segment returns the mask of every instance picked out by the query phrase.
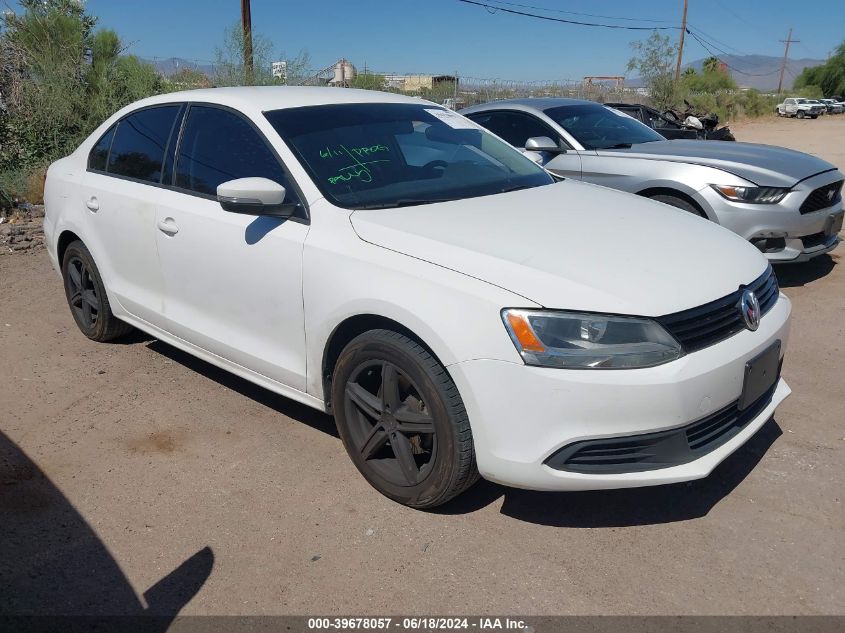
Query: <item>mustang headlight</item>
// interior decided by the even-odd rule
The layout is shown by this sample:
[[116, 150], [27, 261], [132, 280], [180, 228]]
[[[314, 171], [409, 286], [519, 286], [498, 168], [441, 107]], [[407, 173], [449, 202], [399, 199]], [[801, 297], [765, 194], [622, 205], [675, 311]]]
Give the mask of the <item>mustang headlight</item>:
[[625, 369], [655, 366], [677, 359], [683, 354], [679, 343], [656, 322], [649, 319], [595, 314], [513, 309], [504, 309], [501, 314], [508, 332], [526, 364], [547, 367], [582, 369]]
[[781, 201], [790, 190], [789, 188], [773, 187], [744, 187], [715, 185], [710, 185], [724, 197], [728, 199], [736, 202], [760, 204], [775, 204]]

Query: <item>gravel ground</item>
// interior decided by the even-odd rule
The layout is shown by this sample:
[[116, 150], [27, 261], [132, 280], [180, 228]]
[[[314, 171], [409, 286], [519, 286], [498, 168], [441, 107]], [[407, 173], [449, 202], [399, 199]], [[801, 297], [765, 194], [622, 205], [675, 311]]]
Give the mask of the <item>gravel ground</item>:
[[[347, 459], [330, 418], [255, 387], [141, 334], [119, 344], [95, 344], [79, 334], [67, 309], [60, 282], [42, 249], [0, 256], [0, 612], [137, 613], [145, 608], [161, 613], [214, 614], [444, 614], [463, 613], [588, 614], [845, 614], [843, 555], [845, 444], [842, 396], [845, 278], [839, 250], [810, 264], [777, 269], [784, 291], [794, 302], [793, 334], [783, 373], [794, 392], [765, 427], [705, 481], [648, 489], [586, 493], [531, 493], [483, 483], [436, 513], [403, 509], [372, 491]], [[845, 166], [845, 116], [799, 121], [774, 119], [732, 126], [741, 140], [789, 145]]]

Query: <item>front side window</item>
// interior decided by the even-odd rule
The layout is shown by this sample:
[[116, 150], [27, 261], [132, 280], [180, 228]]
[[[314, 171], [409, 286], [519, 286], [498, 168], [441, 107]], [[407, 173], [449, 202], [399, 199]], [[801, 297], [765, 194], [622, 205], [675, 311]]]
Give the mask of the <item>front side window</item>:
[[587, 150], [629, 147], [636, 144], [665, 140], [665, 138], [644, 124], [625, 114], [599, 104], [581, 104], [555, 107], [545, 110], [545, 114], [555, 121], [577, 140]]
[[527, 139], [535, 137], [548, 137], [555, 140], [559, 137], [553, 130], [533, 116], [519, 112], [497, 111], [471, 114], [469, 117], [515, 147], [524, 149]]
[[180, 106], [176, 105], [170, 105], [143, 109], [126, 117], [118, 123], [108, 157], [107, 173], [155, 183], [160, 182], [165, 152]]
[[289, 146], [325, 197], [335, 205], [352, 209], [385, 208], [476, 197], [554, 183], [552, 177], [540, 167], [514, 149], [454, 112], [429, 104], [366, 103], [299, 107], [266, 112], [266, 117]]
[[88, 170], [105, 171], [107, 165], [108, 155], [116, 127], [114, 124], [98, 141], [89, 153], [88, 166]]
[[188, 112], [177, 156], [175, 183], [177, 187], [208, 195], [216, 195], [218, 185], [229, 180], [248, 177], [262, 177], [267, 178], [285, 187], [287, 191], [286, 202], [296, 202], [281, 165], [258, 132], [240, 116], [227, 110], [208, 106], [192, 105]]

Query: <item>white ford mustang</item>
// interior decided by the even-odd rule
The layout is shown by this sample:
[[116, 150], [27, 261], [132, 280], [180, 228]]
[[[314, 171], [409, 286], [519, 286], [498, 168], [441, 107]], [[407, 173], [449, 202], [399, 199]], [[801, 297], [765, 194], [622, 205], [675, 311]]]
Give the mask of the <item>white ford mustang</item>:
[[703, 477], [766, 423], [790, 389], [779, 376], [791, 309], [764, 257], [743, 239], [705, 220], [639, 197], [573, 181], [556, 182], [544, 169], [464, 117], [428, 102], [391, 94], [329, 88], [233, 88], [165, 94], [127, 106], [103, 123], [74, 153], [50, 166], [46, 184], [45, 232], [53, 265], [60, 271], [73, 317], [86, 337], [107, 342], [134, 327], [264, 387], [334, 415], [344, 445], [357, 468], [381, 493], [412, 507], [442, 504], [482, 477], [518, 487], [551, 490], [615, 488], [660, 484]]

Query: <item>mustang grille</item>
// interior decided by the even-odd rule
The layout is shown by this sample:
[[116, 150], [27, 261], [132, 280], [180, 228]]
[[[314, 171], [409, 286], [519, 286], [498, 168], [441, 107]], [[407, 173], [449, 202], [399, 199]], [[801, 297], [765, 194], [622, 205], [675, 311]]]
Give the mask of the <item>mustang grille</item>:
[[741, 297], [746, 288], [754, 291], [760, 304], [761, 316], [766, 314], [776, 303], [778, 295], [778, 285], [774, 272], [770, 266], [763, 275], [750, 284], [722, 298], [698, 307], [657, 318], [660, 324], [681, 343], [685, 351], [692, 352], [717, 343], [737, 333], [745, 328], [744, 321], [739, 309]]
[[807, 198], [801, 205], [799, 210], [801, 214], [805, 214], [827, 208], [832, 206], [841, 200], [841, 191], [844, 181], [841, 180], [836, 182], [820, 187], [812, 191]]

